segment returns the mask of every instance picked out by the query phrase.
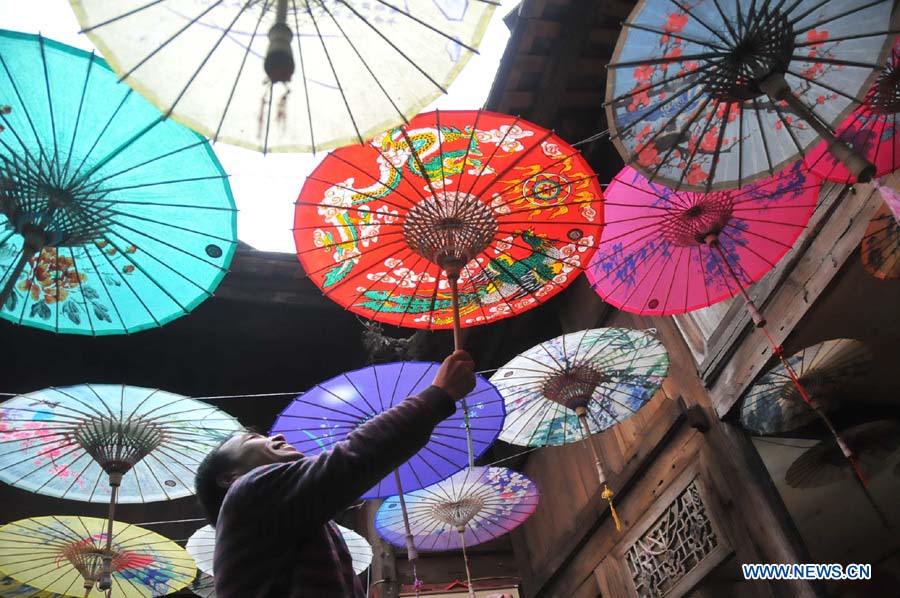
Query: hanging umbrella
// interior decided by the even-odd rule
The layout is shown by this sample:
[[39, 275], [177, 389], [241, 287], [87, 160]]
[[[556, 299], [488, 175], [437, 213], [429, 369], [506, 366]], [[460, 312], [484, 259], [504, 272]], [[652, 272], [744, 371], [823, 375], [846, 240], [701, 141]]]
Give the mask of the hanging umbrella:
[[[429, 386], [441, 364], [404, 361], [372, 366], [343, 374], [316, 386], [294, 400], [278, 417], [271, 432], [281, 434], [302, 453], [312, 455], [327, 450], [343, 439], [358, 426], [410, 396], [415, 395]], [[474, 467], [474, 459], [481, 454], [493, 443], [502, 427], [505, 414], [503, 399], [492, 385], [480, 376], [476, 376], [475, 388], [460, 401], [462, 408], [436, 426], [427, 445], [409, 460], [361, 496], [365, 499], [383, 497], [421, 488], [445, 478], [466, 466]], [[419, 588], [416, 569], [417, 552], [413, 537], [410, 532], [407, 536], [408, 556]]]
[[96, 56], [38, 36], [0, 30], [0, 89], [4, 90], [0, 112], [0, 251], [0, 316], [10, 321], [59, 332], [97, 335], [129, 333], [164, 324], [187, 313], [210, 296], [226, 272], [236, 246], [235, 209], [227, 179], [206, 140], [163, 116], [150, 104], [125, 85], [119, 85], [107, 64]]
[[871, 220], [862, 241], [861, 250], [861, 257], [864, 268], [872, 275], [880, 279], [891, 280], [900, 278], [900, 226], [886, 205], [882, 205]]
[[53, 592], [47, 592], [22, 583], [0, 572], [0, 597], [5, 598], [64, 598], [65, 595]]
[[204, 598], [215, 598], [215, 582], [212, 576], [201, 573], [197, 575], [197, 579], [187, 588], [193, 593]]
[[[304, 455], [311, 456], [329, 449], [342, 440], [359, 425], [431, 385], [440, 364], [424, 362], [398, 362], [372, 366], [345, 373], [315, 386], [297, 398], [283, 410], [272, 427], [271, 434], [281, 434]], [[443, 479], [464, 467], [470, 461], [463, 409], [437, 425], [428, 444], [416, 455], [397, 470], [403, 490], [414, 490]], [[505, 413], [503, 399], [486, 379], [476, 375], [476, 387], [466, 397], [471, 434], [471, 447], [474, 458], [481, 455], [495, 440], [502, 426]], [[381, 481], [362, 495], [364, 499], [384, 497], [398, 492], [395, 480], [393, 475]]]
[[445, 91], [478, 46], [497, 2], [490, 0], [423, 0], [401, 2], [352, 0], [338, 2], [278, 0], [206, 3], [195, 0], [127, 0], [111, 3], [101, 0], [72, 0], [72, 5], [82, 27], [120, 76], [165, 113], [213, 139], [262, 151], [315, 151], [359, 142], [411, 118]]
[[623, 159], [650, 179], [676, 189], [710, 190], [737, 187], [756, 179], [769, 177], [798, 159], [821, 138], [859, 181], [870, 180], [875, 168], [836, 137], [829, 127], [841, 123], [870, 89], [892, 45], [892, 0], [844, 0], [838, 3], [813, 0], [743, 2], [642, 0], [628, 17], [609, 65], [606, 108], [611, 137]]
[[381, 134], [365, 145], [343, 148], [328, 155], [306, 181], [297, 203], [294, 232], [298, 254], [308, 276], [332, 299], [364, 317], [399, 326], [432, 329], [455, 328], [457, 344], [459, 326], [473, 326], [524, 312], [559, 292], [579, 274], [592, 255], [602, 222], [602, 194], [595, 175], [577, 151], [549, 131], [520, 119], [487, 112], [453, 111], [422, 114], [405, 126]]
[[395, 546], [404, 546], [406, 534], [400, 501], [404, 502], [409, 513], [409, 524], [417, 544], [422, 550], [435, 551], [463, 549], [470, 597], [475, 596], [465, 547], [483, 543], [506, 534], [526, 520], [534, 512], [540, 497], [536, 485], [523, 474], [504, 467], [476, 467], [465, 469], [440, 482], [401, 496], [390, 496], [379, 508], [375, 517], [375, 527], [381, 537]]
[[107, 542], [112, 542], [115, 507], [118, 502], [133, 503], [173, 499], [192, 495], [196, 468], [208, 452], [241, 427], [235, 419], [210, 405], [163, 391], [122, 385], [84, 385], [48, 389], [18, 396], [0, 404], [0, 480], [25, 490], [66, 499], [109, 503]]
[[[836, 130], [837, 136], [875, 166], [875, 177], [885, 176], [900, 167], [900, 130], [898, 126], [898, 113], [900, 109], [900, 42], [894, 46], [886, 63], [867, 93], [862, 103]], [[844, 183], [856, 182], [854, 175], [829, 152], [826, 143], [821, 143], [806, 155], [805, 162], [814, 174], [826, 180]], [[900, 202], [895, 194], [876, 179], [873, 182], [879, 190], [896, 219], [900, 221]]]
[[[188, 540], [185, 548], [194, 559], [198, 569], [209, 576], [213, 576], [213, 564], [216, 533], [212, 526], [207, 525], [194, 532]], [[363, 537], [354, 531], [338, 524], [334, 524], [342, 536], [352, 560], [353, 571], [358, 574], [368, 568], [372, 561], [373, 555], [371, 547]]]
[[613, 492], [608, 488], [600, 457], [592, 436], [628, 418], [651, 399], [667, 375], [669, 362], [666, 348], [648, 332], [619, 328], [599, 328], [564, 335], [542, 343], [517, 356], [496, 371], [491, 380], [506, 400], [507, 417], [499, 439], [512, 444], [526, 446], [555, 446], [584, 440], [591, 449], [600, 482], [618, 529], [620, 524], [612, 504]]
[[16, 580], [47, 591], [73, 595], [89, 595], [91, 590], [100, 580], [103, 560], [112, 560], [111, 584], [115, 598], [149, 598], [173, 593], [188, 585], [195, 577], [194, 561], [183, 549], [169, 539], [141, 527], [119, 522], [113, 524], [114, 542], [107, 548], [107, 522], [103, 519], [69, 516], [51, 516], [19, 520], [0, 528], [0, 568]]
[[[841, 338], [828, 340], [806, 348], [787, 358], [799, 381], [816, 408], [827, 413], [833, 411], [843, 402], [854, 397], [854, 388], [864, 381], [874, 356], [864, 344], [857, 340]], [[743, 400], [740, 417], [742, 427], [753, 434], [780, 434], [796, 430], [817, 420], [817, 412], [803, 401], [784, 364], [779, 363], [763, 375], [748, 391]]]
[[[900, 448], [900, 424], [893, 420], [878, 420], [858, 425], [843, 431], [842, 435], [854, 452], [865, 469], [873, 474], [887, 469], [891, 459]], [[814, 488], [826, 486], [846, 478], [846, 462], [839, 448], [829, 440], [823, 440], [807, 450], [791, 464], [785, 475], [785, 480], [792, 488]]]
[[734, 191], [719, 191], [707, 194], [690, 191], [675, 191], [649, 181], [633, 169], [626, 166], [611, 182], [606, 191], [604, 236], [586, 273], [589, 281], [604, 300], [622, 310], [643, 315], [667, 315], [683, 313], [707, 306], [738, 294], [773, 268], [802, 232], [815, 208], [820, 184], [819, 180], [808, 176], [799, 162], [775, 176]]

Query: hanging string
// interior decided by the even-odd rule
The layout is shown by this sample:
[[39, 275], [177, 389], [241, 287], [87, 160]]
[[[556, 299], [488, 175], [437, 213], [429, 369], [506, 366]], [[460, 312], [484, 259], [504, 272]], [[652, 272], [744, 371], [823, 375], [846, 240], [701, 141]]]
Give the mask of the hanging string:
[[597, 133], [586, 138], [582, 140], [571, 144], [572, 147], [576, 147], [593, 142], [602, 138], [609, 136], [609, 130], [607, 129]]

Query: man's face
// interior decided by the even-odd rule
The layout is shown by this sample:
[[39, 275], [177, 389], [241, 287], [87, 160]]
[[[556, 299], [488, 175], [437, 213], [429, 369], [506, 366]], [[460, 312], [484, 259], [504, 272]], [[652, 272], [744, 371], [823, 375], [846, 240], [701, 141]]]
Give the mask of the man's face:
[[227, 452], [237, 465], [233, 473], [235, 478], [257, 467], [275, 463], [295, 461], [305, 456], [285, 440], [284, 436], [280, 434], [268, 437], [252, 432], [242, 432], [234, 435], [225, 442], [218, 450]]

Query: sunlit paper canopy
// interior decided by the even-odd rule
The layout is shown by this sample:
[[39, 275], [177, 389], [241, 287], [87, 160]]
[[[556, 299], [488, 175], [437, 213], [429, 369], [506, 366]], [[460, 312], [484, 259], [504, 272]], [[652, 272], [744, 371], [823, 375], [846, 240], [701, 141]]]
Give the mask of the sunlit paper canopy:
[[197, 467], [208, 451], [241, 427], [233, 417], [208, 404], [164, 391], [123, 385], [84, 384], [62, 388], [52, 388], [20, 395], [0, 404], [0, 480], [25, 490], [72, 500], [102, 502], [110, 500], [109, 473], [124, 473], [117, 501], [125, 503], [150, 502], [184, 497], [194, 494], [194, 477]]
[[[210, 575], [214, 575], [214, 554], [216, 534], [215, 529], [211, 526], [207, 525], [194, 532], [188, 540], [185, 548], [194, 559], [198, 568], [204, 573]], [[368, 568], [372, 561], [373, 556], [372, 549], [367, 540], [354, 531], [338, 524], [334, 524], [340, 532], [351, 557], [354, 571], [357, 575]]]
[[382, 133], [364, 145], [338, 149], [327, 156], [306, 181], [297, 203], [294, 233], [298, 255], [308, 276], [328, 297], [364, 317], [399, 326], [432, 329], [450, 328], [453, 324], [450, 286], [444, 271], [458, 269], [461, 326], [472, 326], [519, 314], [547, 300], [568, 285], [588, 263], [598, 239], [603, 218], [602, 193], [592, 169], [576, 150], [546, 129], [514, 117], [479, 111], [439, 111], [420, 115], [404, 127]]
[[609, 67], [606, 100], [611, 137], [623, 159], [649, 178], [673, 188], [703, 191], [734, 187], [772, 175], [798, 159], [835, 125], [841, 123], [864, 97], [894, 42], [887, 32], [891, 27], [892, 0], [843, 0], [839, 2], [796, 0], [790, 2], [698, 0], [689, 4], [667, 0], [641, 0], [624, 25]]
[[511, 444], [526, 446], [546, 446], [570, 443], [586, 438], [575, 411], [575, 403], [584, 404], [591, 433], [598, 433], [630, 417], [652, 398], [667, 375], [669, 363], [666, 348], [648, 332], [621, 328], [599, 328], [567, 334], [542, 343], [517, 356], [496, 371], [490, 380], [505, 398], [507, 415], [500, 439]]
[[[788, 361], [791, 365], [810, 399], [824, 412], [833, 411], [840, 403], [854, 398], [854, 389], [866, 376], [873, 357], [871, 353], [863, 343], [852, 339], [831, 339], [806, 348], [789, 357]], [[815, 421], [819, 418], [812, 408], [804, 402], [784, 365], [779, 363], [763, 375], [746, 393], [741, 409], [740, 419], [742, 427], [755, 434], [777, 434], [792, 431]]]
[[15, 579], [31, 586], [49, 591], [78, 596], [85, 595], [85, 584], [93, 585], [97, 581], [104, 556], [112, 556], [112, 595], [116, 598], [149, 598], [173, 593], [188, 585], [196, 575], [193, 559], [179, 546], [172, 541], [145, 528], [115, 521], [111, 554], [106, 551], [106, 521], [98, 518], [66, 516], [49, 516], [18, 520], [0, 528], [0, 569]]
[[359, 142], [412, 117], [444, 92], [469, 59], [484, 34], [496, 3], [485, 0], [421, 0], [396, 2], [360, 0], [333, 2], [287, 1], [286, 24], [293, 36], [291, 47], [295, 67], [292, 83], [272, 85], [264, 67], [278, 2], [209, 2], [202, 0], [165, 0], [147, 3], [143, 0], [72, 0], [72, 5], [82, 27], [121, 77], [164, 112], [213, 139], [262, 151], [316, 151]]
[[[896, 42], [886, 63], [869, 89], [861, 105], [836, 128], [835, 134], [872, 163], [876, 167], [875, 176], [880, 177], [888, 174], [900, 167], [900, 131], [898, 119], [900, 108], [900, 46]], [[828, 150], [826, 142], [822, 142], [806, 155], [805, 164], [817, 176], [826, 180], [845, 183], [854, 182], [854, 177]]]
[[800, 163], [796, 163], [776, 176], [732, 191], [718, 191], [708, 194], [691, 191], [675, 191], [651, 181], [627, 166], [614, 179], [606, 190], [605, 229], [598, 250], [586, 272], [589, 282], [604, 300], [622, 310], [643, 315], [666, 315], [683, 313], [711, 305], [739, 293], [740, 289], [760, 279], [783, 257], [803, 230], [816, 206], [820, 181], [808, 175]]
[[861, 246], [861, 257], [864, 268], [873, 276], [880, 279], [900, 279], [900, 225], [894, 217], [887, 205], [882, 205], [872, 219], [864, 235]]
[[0, 316], [13, 322], [58, 332], [96, 335], [129, 333], [164, 324], [187, 313], [210, 296], [226, 272], [237, 243], [235, 208], [227, 178], [206, 140], [174, 121], [164, 119], [157, 109], [117, 79], [105, 62], [92, 54], [37, 36], [0, 30], [0, 236]]
[[20, 582], [0, 571], [0, 597], [5, 598], [62, 598], [66, 595], [53, 592], [49, 592], [41, 590]]
[[[279, 416], [271, 430], [272, 434], [280, 433], [302, 453], [311, 456], [326, 450], [342, 440], [359, 425], [431, 385], [440, 364], [424, 362], [397, 362], [368, 367], [348, 372], [317, 385], [295, 399]], [[443, 479], [461, 469], [469, 462], [463, 409], [459, 407], [454, 414], [436, 426], [427, 445], [398, 469], [404, 491], [414, 490]], [[502, 426], [505, 413], [503, 399], [491, 383], [477, 375], [475, 389], [465, 397], [471, 426], [474, 457], [481, 455], [495, 440]], [[362, 495], [363, 499], [385, 497], [397, 492], [394, 476], [390, 475]]]
[[[440, 482], [405, 494], [404, 499], [408, 510], [410, 527], [417, 548], [426, 551], [458, 550], [464, 541], [466, 546], [476, 545], [504, 535], [525, 521], [534, 512], [539, 500], [538, 487], [522, 473], [503, 467], [476, 467], [467, 468]], [[398, 496], [391, 496], [382, 503], [375, 516], [375, 527], [381, 537], [395, 546], [405, 546], [405, 530]]]
[[[860, 464], [869, 475], [874, 475], [888, 468], [900, 447], [900, 423], [894, 420], [878, 420], [858, 425], [843, 431], [842, 436], [852, 450]], [[811, 488], [827, 486], [842, 479], [849, 480], [853, 476], [840, 449], [831, 438], [827, 438], [808, 449], [790, 465], [785, 475], [785, 481], [793, 488]]]

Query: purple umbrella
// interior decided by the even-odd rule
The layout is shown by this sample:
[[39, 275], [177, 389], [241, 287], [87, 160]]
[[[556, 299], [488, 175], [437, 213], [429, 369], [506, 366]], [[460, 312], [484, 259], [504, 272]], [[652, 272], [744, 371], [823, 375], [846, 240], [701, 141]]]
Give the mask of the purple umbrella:
[[[272, 434], [280, 433], [301, 452], [311, 456], [329, 449], [358, 426], [410, 396], [415, 395], [429, 386], [440, 364], [428, 362], [397, 362], [369, 367], [345, 373], [315, 386], [295, 399], [279, 416], [271, 430]], [[427, 445], [397, 470], [402, 488], [398, 489], [395, 475], [388, 476], [362, 495], [363, 499], [380, 498], [422, 488], [446, 478], [466, 466], [469, 461], [467, 446], [466, 414], [470, 423], [473, 458], [479, 456], [494, 442], [502, 427], [505, 416], [504, 400], [492, 384], [480, 376], [476, 376], [476, 388], [460, 402], [465, 406], [436, 427]]]

